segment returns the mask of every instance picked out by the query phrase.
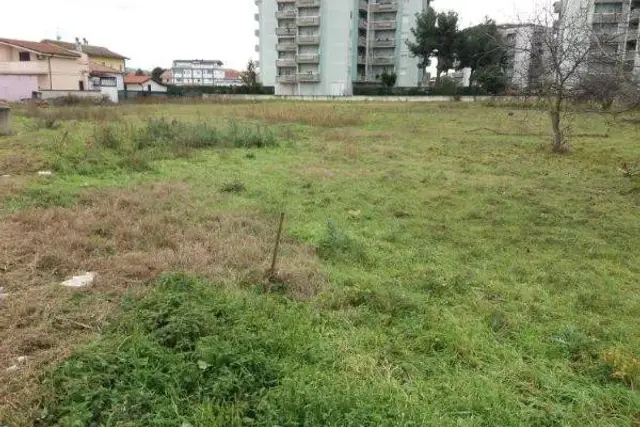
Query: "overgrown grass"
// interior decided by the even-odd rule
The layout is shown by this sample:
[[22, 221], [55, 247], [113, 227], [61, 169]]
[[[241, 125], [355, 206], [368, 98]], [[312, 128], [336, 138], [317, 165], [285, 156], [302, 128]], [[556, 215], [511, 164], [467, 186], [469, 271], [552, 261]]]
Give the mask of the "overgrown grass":
[[255, 125], [240, 126], [236, 121], [229, 121], [225, 126], [216, 126], [201, 122], [191, 123], [152, 117], [140, 124], [122, 121], [95, 124], [92, 133], [83, 141], [72, 141], [76, 137], [64, 132], [56, 144], [54, 168], [58, 172], [88, 175], [121, 168], [136, 171], [150, 170], [152, 161], [187, 156], [194, 150], [213, 148], [264, 148], [278, 146], [278, 140], [275, 132], [265, 126]]
[[[121, 107], [128, 120], [108, 126], [65, 122], [57, 129], [28, 130], [20, 117], [15, 135], [4, 139], [0, 152], [24, 156], [56, 146], [77, 164], [47, 178], [10, 177], [11, 206], [0, 215], [0, 264], [7, 310], [0, 309], [0, 368], [9, 367], [25, 354], [30, 362], [15, 373], [0, 373], [0, 416], [6, 425], [29, 426], [47, 408], [43, 425], [95, 424], [118, 425], [241, 425], [627, 426], [639, 423], [638, 365], [640, 344], [636, 323], [640, 313], [640, 241], [637, 124], [636, 112], [615, 124], [597, 114], [571, 113], [572, 152], [564, 157], [551, 154], [548, 118], [543, 110], [463, 104], [306, 104], [309, 111], [337, 125], [327, 130], [316, 121], [265, 115], [264, 108], [292, 111], [300, 104], [274, 103], [262, 104], [181, 104]], [[255, 129], [255, 120], [277, 124], [278, 135], [292, 134], [297, 142], [272, 149], [199, 150], [197, 156], [186, 156], [200, 145], [234, 147], [230, 118], [240, 131]], [[63, 290], [56, 284], [76, 272], [98, 271], [95, 287], [78, 292]], [[267, 278], [280, 211], [287, 213], [275, 277]], [[117, 166], [130, 152], [157, 159], [149, 170]], [[71, 359], [46, 374], [46, 388], [35, 389], [34, 374], [70, 353]], [[125, 290], [149, 295], [127, 299], [119, 312], [111, 312]], [[346, 112], [359, 117], [357, 124], [345, 124], [336, 117]], [[99, 340], [72, 353], [71, 345], [91, 338]], [[188, 273], [170, 276], [153, 287], [152, 282], [160, 273]], [[99, 157], [90, 165], [87, 147], [94, 147]]]
[[328, 128], [363, 125], [364, 121], [362, 115], [347, 106], [342, 105], [307, 103], [295, 104], [273, 103], [264, 103], [260, 104], [254, 104], [251, 109], [239, 109], [238, 112], [248, 118], [262, 120], [271, 123], [291, 122]]

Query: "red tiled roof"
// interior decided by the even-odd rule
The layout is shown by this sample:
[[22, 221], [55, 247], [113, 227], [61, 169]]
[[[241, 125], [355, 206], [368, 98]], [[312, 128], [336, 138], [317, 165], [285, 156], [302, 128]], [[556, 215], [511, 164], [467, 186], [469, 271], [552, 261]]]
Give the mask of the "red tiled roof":
[[240, 78], [240, 72], [236, 70], [230, 69], [225, 69], [225, 79], [236, 80]]
[[129, 74], [125, 75], [124, 80], [125, 84], [143, 84], [152, 79], [151, 78], [151, 77], [146, 75], [138, 76], [134, 74]]
[[[89, 57], [94, 56], [111, 58], [120, 59], [129, 59], [129, 58], [114, 52], [105, 47], [90, 45], [81, 45], [83, 53], [86, 53]], [[43, 42], [55, 45], [63, 48], [68, 50], [75, 51], [76, 49], [76, 44], [68, 42], [53, 40], [48, 40], [44, 39]]]
[[19, 40], [3, 38], [0, 38], [0, 43], [37, 52], [38, 53], [46, 55], [52, 55], [76, 58], [81, 56], [79, 53], [73, 52], [56, 45], [48, 43]]

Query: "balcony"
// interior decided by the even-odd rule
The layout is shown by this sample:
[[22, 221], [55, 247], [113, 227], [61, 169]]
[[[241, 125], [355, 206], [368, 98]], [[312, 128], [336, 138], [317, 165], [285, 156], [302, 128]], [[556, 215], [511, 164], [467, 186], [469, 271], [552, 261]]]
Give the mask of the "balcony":
[[293, 9], [288, 9], [286, 10], [280, 10], [275, 12], [275, 15], [277, 19], [295, 19], [297, 16], [297, 10]]
[[380, 3], [376, 4], [370, 4], [369, 9], [370, 12], [396, 12], [398, 11], [398, 7], [397, 3]]
[[320, 7], [321, 0], [296, 0], [296, 7], [300, 8], [309, 7]]
[[373, 40], [370, 44], [375, 48], [395, 48], [396, 44], [396, 42], [393, 38], [389, 40]]
[[373, 21], [372, 24], [372, 28], [375, 30], [392, 30], [396, 29], [398, 23], [394, 20], [387, 20], [381, 21], [383, 20], [379, 21]]
[[365, 13], [368, 9], [368, 5], [367, 1], [363, 0], [360, 0], [359, 3], [359, 10], [361, 11], [365, 11]]
[[295, 37], [297, 32], [296, 28], [283, 27], [279, 27], [277, 28], [276, 29], [276, 35], [283, 38], [288, 37]]
[[631, 22], [639, 21], [640, 19], [640, 9], [632, 9], [630, 12], [629, 18]]
[[0, 62], [0, 74], [34, 75], [38, 75], [42, 74], [46, 75], [49, 71], [47, 62], [43, 61], [17, 62]]
[[357, 61], [358, 64], [366, 64], [366, 57], [364, 56], [358, 56]]
[[319, 82], [320, 80], [320, 75], [317, 73], [303, 73], [297, 75], [297, 81], [302, 83], [305, 82]]
[[366, 30], [367, 28], [367, 20], [363, 19], [360, 19], [359, 21], [358, 28]]
[[278, 43], [276, 46], [276, 50], [279, 52], [296, 52], [297, 50], [297, 45], [293, 43]]
[[593, 23], [619, 23], [623, 21], [624, 15], [623, 13], [593, 13]]
[[359, 37], [358, 40], [358, 46], [361, 47], [366, 47], [367, 41], [366, 37]]
[[296, 67], [296, 62], [295, 58], [284, 58], [276, 60], [276, 66], [279, 67]]
[[319, 26], [320, 24], [320, 16], [305, 16], [303, 17], [298, 17], [296, 21], [297, 26]]
[[277, 3], [280, 4], [294, 4], [296, 0], [277, 0]]
[[318, 64], [320, 61], [320, 55], [318, 54], [300, 54], [296, 56], [297, 62], [297, 63], [304, 64]]
[[297, 39], [297, 43], [300, 45], [319, 45], [321, 39], [319, 35], [299, 35]]
[[290, 75], [282, 75], [276, 76], [276, 82], [282, 84], [293, 84], [297, 82], [297, 77], [294, 73]]
[[395, 58], [392, 56], [379, 56], [377, 57], [373, 57], [369, 58], [369, 63], [373, 65], [394, 65], [395, 63]]

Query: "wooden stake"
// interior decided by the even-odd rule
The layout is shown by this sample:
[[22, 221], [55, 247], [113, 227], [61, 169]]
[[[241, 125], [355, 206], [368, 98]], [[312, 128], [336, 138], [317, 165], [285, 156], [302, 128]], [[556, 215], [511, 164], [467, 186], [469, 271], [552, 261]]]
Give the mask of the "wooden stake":
[[275, 277], [276, 273], [277, 260], [282, 231], [285, 217], [285, 213], [283, 211], [280, 216], [280, 221], [275, 244], [269, 277], [271, 278]]

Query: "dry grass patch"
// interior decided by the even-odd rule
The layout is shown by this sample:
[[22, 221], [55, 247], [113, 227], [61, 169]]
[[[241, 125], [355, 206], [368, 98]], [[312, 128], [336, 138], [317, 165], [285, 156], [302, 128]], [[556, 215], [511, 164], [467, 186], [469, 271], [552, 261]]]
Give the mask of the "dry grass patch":
[[352, 108], [345, 108], [341, 105], [312, 103], [304, 104], [255, 104], [248, 108], [237, 108], [236, 114], [252, 119], [261, 120], [272, 123], [288, 122], [299, 123], [314, 126], [333, 128], [340, 127], [357, 126], [365, 123], [362, 113]]
[[[73, 345], [87, 340], [99, 332], [126, 290], [143, 291], [145, 286], [162, 273], [180, 271], [205, 277], [226, 287], [238, 284], [264, 287], [265, 291], [279, 291], [297, 299], [307, 299], [321, 290], [324, 283], [314, 249], [284, 239], [276, 283], [265, 279], [277, 221], [249, 214], [203, 213], [190, 206], [188, 186], [180, 184], [157, 184], [152, 186], [127, 190], [95, 191], [81, 195], [79, 204], [71, 208], [33, 209], [21, 212], [4, 219], [0, 224], [0, 252], [3, 256], [0, 272], [0, 285], [9, 296], [0, 305], [0, 421], [4, 412], [16, 408], [19, 402], [26, 403], [36, 395], [36, 378], [42, 367], [67, 355]], [[77, 291], [62, 288], [58, 283], [74, 274], [93, 270], [99, 274], [93, 287]], [[5, 371], [22, 355], [30, 361], [15, 372]]]

